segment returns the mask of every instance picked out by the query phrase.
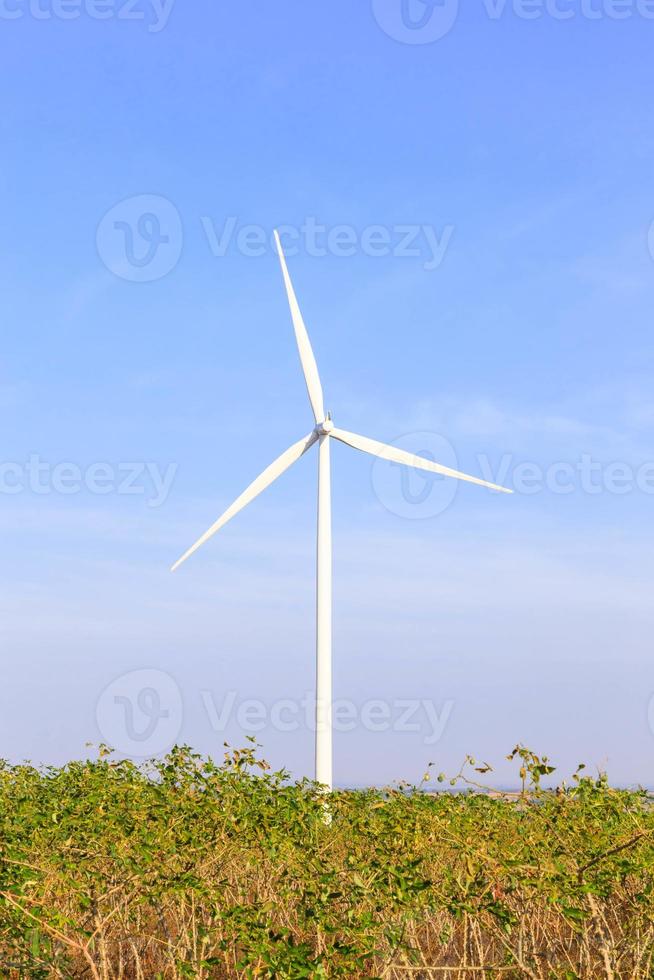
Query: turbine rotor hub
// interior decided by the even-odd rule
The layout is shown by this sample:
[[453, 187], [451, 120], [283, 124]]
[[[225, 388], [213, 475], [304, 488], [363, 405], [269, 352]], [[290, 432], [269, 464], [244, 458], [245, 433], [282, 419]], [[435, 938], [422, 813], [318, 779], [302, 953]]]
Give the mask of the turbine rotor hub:
[[334, 423], [329, 415], [326, 419], [316, 425], [315, 430], [318, 435], [326, 435], [330, 433], [334, 428]]

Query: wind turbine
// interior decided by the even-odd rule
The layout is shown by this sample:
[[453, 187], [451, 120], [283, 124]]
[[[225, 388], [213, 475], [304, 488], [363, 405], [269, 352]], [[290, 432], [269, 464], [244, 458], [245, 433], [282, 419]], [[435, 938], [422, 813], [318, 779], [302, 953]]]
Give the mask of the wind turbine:
[[332, 553], [330, 446], [332, 438], [370, 455], [415, 468], [458, 479], [507, 493], [512, 491], [381, 442], [335, 427], [330, 413], [325, 414], [322, 388], [315, 358], [290, 277], [279, 236], [275, 230], [275, 238], [306, 386], [315, 422], [313, 430], [289, 448], [263, 471], [222, 515], [185, 553], [172, 567], [173, 572], [196, 551], [317, 443], [319, 456], [318, 483], [316, 608], [316, 712], [315, 781], [332, 790]]

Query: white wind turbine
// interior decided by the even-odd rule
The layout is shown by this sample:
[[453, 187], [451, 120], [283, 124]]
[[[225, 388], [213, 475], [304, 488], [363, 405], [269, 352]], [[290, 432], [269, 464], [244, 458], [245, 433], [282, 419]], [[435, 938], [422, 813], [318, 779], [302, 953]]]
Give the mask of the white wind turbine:
[[287, 450], [264, 470], [223, 514], [172, 567], [173, 572], [188, 558], [298, 460], [317, 442], [319, 450], [317, 534], [316, 629], [316, 711], [315, 778], [328, 789], [332, 789], [332, 554], [331, 509], [330, 444], [332, 438], [361, 451], [387, 460], [476, 484], [507, 493], [511, 490], [463, 473], [392, 446], [335, 427], [330, 414], [325, 415], [322, 388], [314, 355], [289, 274], [278, 233], [274, 232], [301, 363], [315, 422], [313, 430]]

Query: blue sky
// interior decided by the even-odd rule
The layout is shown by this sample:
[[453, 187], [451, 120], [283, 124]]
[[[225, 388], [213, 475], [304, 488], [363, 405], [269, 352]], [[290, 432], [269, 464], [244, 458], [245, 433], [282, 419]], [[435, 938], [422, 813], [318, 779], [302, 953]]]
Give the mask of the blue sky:
[[[3, 332], [0, 401], [4, 421], [0, 454], [2, 755], [51, 762], [83, 755], [86, 742], [108, 741], [127, 752], [161, 751], [173, 737], [215, 754], [255, 731], [271, 761], [301, 775], [312, 770], [312, 735], [296, 709], [313, 685], [313, 586], [316, 456], [305, 458], [174, 577], [167, 568], [257, 473], [312, 425], [270, 232], [287, 225], [289, 264], [321, 370], [327, 404], [341, 426], [433, 455], [516, 488], [513, 498], [408, 476], [338, 446], [334, 448], [335, 694], [356, 716], [353, 728], [336, 734], [335, 779], [342, 784], [419, 778], [429, 761], [451, 771], [467, 752], [498, 762], [520, 739], [570, 771], [581, 759], [623, 782], [652, 782], [654, 703], [651, 513], [654, 496], [651, 308], [654, 295], [654, 144], [651, 53], [654, 25], [646, 2], [452, 3], [388, 0], [235, 4], [104, 0], [2, 0], [0, 22], [4, 84], [0, 90]], [[281, 699], [295, 727], [273, 721]]]

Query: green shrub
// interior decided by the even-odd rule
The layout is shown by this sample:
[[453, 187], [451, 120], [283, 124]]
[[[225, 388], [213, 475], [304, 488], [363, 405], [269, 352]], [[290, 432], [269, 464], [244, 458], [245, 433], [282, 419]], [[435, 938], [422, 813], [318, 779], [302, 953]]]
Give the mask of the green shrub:
[[612, 789], [604, 776], [594, 780], [577, 771], [570, 786], [542, 791], [540, 779], [554, 771], [547, 761], [519, 746], [512, 754], [520, 763], [523, 791], [513, 796], [489, 793], [468, 783], [472, 774], [489, 770], [469, 760], [455, 781], [465, 787], [462, 792], [428, 793], [408, 787], [325, 794], [311, 782], [292, 783], [285, 772], [271, 773], [252, 748], [229, 752], [221, 766], [183, 747], [143, 766], [115, 759], [104, 747], [97, 761], [73, 762], [62, 768], [0, 765], [0, 974], [4, 977], [166, 978], [396, 976], [584, 978], [609, 977], [651, 978], [654, 949], [654, 817], [648, 793]]

